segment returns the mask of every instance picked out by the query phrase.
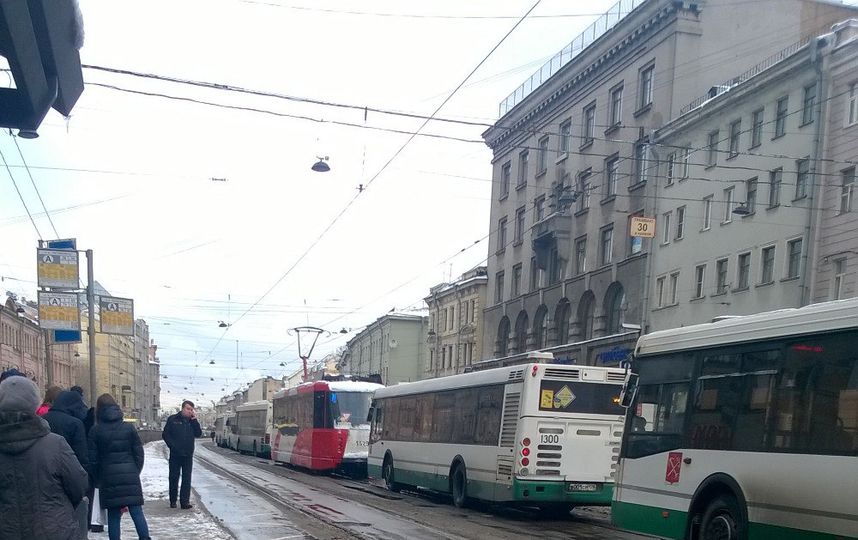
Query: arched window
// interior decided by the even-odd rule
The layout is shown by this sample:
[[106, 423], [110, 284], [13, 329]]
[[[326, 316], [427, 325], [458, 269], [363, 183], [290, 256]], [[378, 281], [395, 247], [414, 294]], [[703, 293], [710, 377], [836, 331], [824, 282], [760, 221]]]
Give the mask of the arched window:
[[616, 334], [621, 332], [625, 314], [625, 296], [623, 286], [618, 282], [613, 282], [606, 293], [605, 301], [607, 320], [607, 334]]
[[577, 316], [580, 329], [580, 338], [583, 340], [590, 340], [593, 336], [594, 317], [595, 307], [595, 297], [591, 291], [588, 291], [583, 294], [579, 303]]
[[534, 317], [533, 327], [534, 341], [534, 345], [536, 349], [542, 349], [547, 347], [548, 331], [548, 311], [545, 305], [541, 305], [537, 310]]
[[498, 329], [496, 344], [497, 356], [500, 357], [508, 356], [508, 348], [510, 328], [510, 321], [508, 317], [504, 316], [501, 320]]
[[571, 307], [569, 301], [564, 298], [558, 304], [555, 313], [556, 335], [557, 345], [561, 345], [566, 344], [569, 340], [569, 327], [571, 315]]
[[521, 311], [518, 316], [515, 327], [515, 352], [519, 353], [527, 351], [527, 343], [528, 325], [529, 319], [526, 311]]

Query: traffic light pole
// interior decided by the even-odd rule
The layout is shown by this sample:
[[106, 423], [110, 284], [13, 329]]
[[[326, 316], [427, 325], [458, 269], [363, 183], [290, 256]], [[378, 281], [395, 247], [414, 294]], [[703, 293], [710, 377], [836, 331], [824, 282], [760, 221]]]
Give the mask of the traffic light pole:
[[90, 390], [90, 406], [94, 406], [97, 398], [96, 391], [96, 343], [95, 320], [95, 299], [93, 269], [93, 250], [86, 250], [87, 266], [87, 291], [88, 313], [88, 320], [87, 331], [88, 335]]

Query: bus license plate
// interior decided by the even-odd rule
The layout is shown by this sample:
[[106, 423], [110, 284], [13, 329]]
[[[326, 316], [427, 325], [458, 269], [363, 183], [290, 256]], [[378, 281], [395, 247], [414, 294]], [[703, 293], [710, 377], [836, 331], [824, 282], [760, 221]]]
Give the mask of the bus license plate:
[[600, 485], [593, 483], [569, 483], [567, 486], [567, 491], [572, 492], [593, 492], [598, 491]]

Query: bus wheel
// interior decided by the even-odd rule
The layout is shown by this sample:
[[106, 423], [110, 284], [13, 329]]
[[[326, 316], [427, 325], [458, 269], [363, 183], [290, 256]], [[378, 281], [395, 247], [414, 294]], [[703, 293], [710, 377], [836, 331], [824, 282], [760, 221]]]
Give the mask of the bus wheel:
[[731, 496], [719, 496], [709, 504], [703, 516], [700, 532], [700, 540], [744, 540], [746, 536], [746, 527], [742, 520], [740, 508], [735, 498]]
[[384, 461], [382, 471], [382, 476], [387, 489], [392, 492], [397, 493], [401, 490], [401, 486], [394, 481], [395, 475], [392, 457], [387, 456]]
[[465, 465], [462, 463], [457, 463], [451, 476], [453, 504], [458, 508], [462, 508], [466, 506], [467, 500], [467, 475]]

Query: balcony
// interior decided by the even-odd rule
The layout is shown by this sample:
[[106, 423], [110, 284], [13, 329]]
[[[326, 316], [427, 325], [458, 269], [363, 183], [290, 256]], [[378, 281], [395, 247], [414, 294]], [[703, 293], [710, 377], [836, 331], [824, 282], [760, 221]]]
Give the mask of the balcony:
[[569, 260], [568, 250], [572, 231], [572, 217], [567, 211], [555, 212], [535, 224], [532, 229], [532, 247], [536, 260], [537, 267], [544, 270], [548, 268], [552, 253], [556, 251], [560, 259]]

